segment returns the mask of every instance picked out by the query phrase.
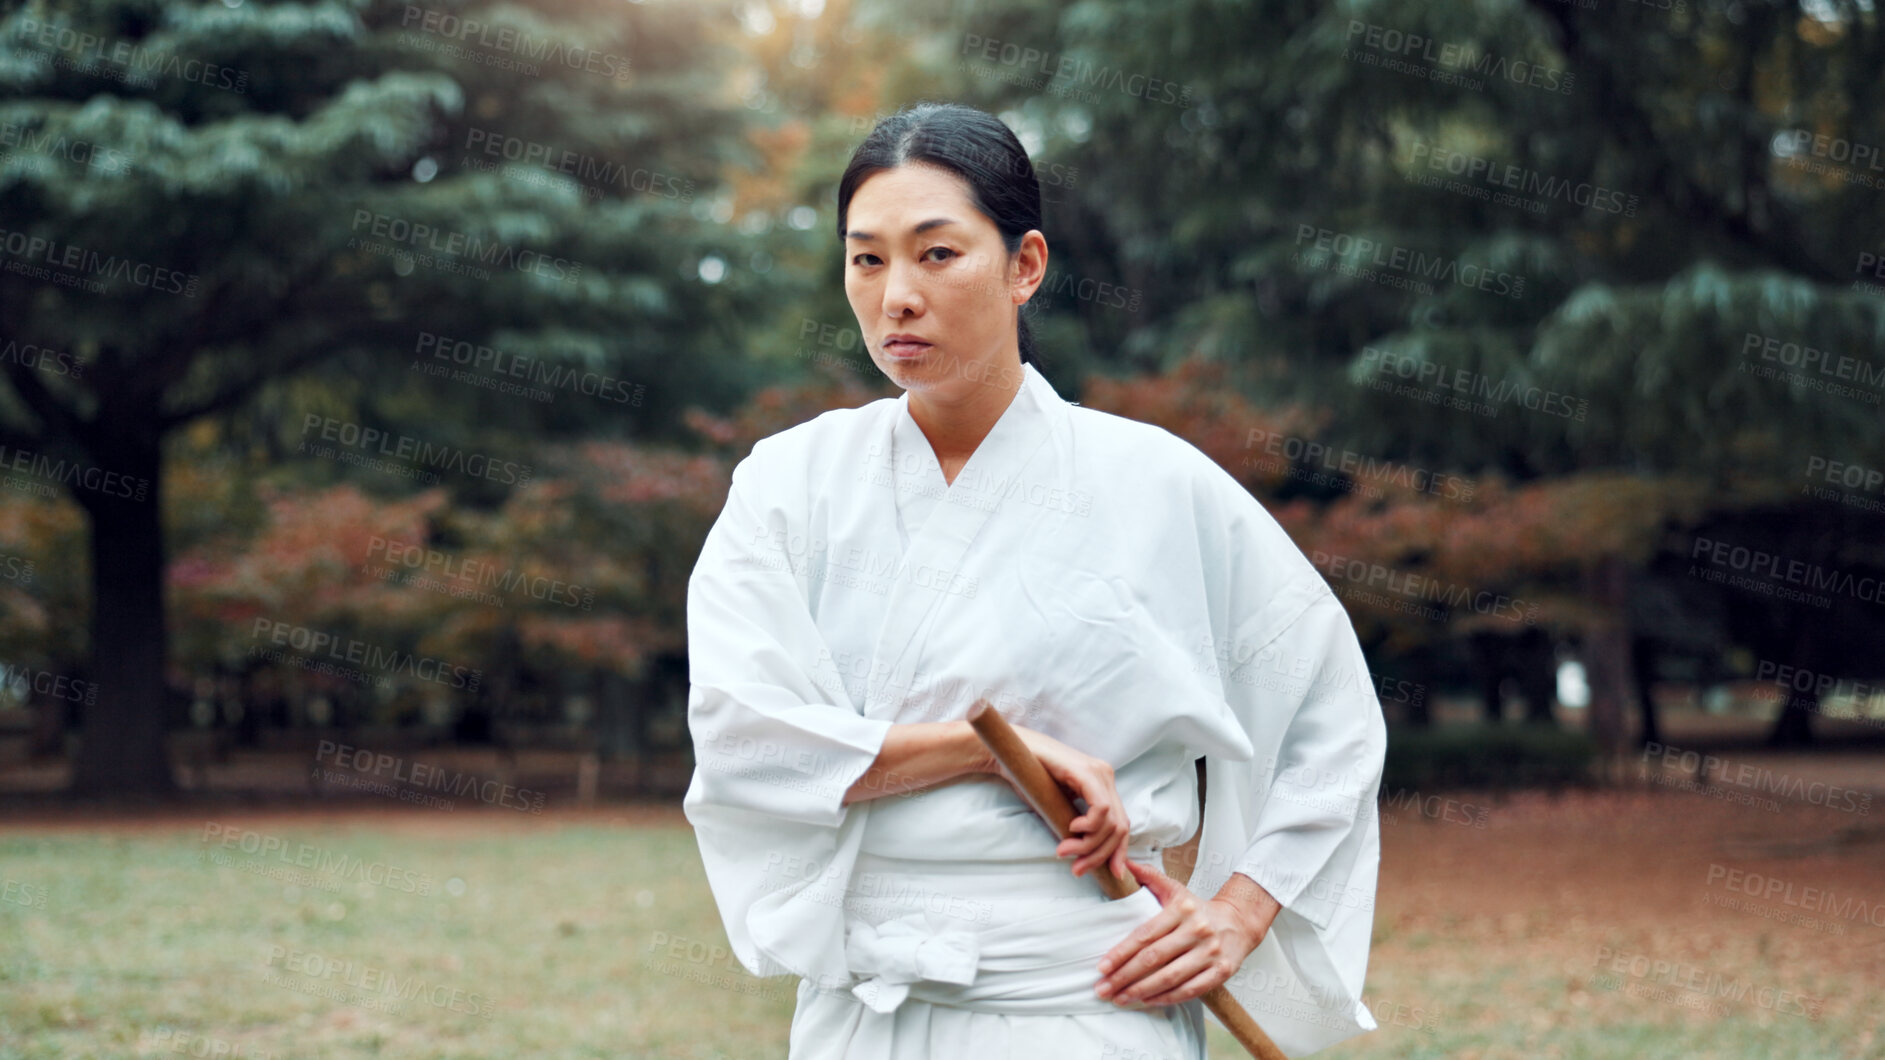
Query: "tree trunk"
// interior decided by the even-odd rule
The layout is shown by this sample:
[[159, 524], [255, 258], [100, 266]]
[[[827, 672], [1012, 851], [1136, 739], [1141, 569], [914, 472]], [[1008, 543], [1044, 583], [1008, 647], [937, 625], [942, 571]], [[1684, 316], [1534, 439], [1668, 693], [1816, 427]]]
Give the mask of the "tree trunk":
[[121, 496], [115, 479], [100, 477], [97, 488], [75, 487], [75, 495], [90, 516], [92, 593], [91, 646], [98, 701], [87, 706], [72, 781], [73, 793], [93, 795], [153, 795], [176, 790], [167, 754], [168, 700], [166, 693], [167, 629], [165, 622], [163, 537], [161, 524], [160, 439], [150, 417], [128, 415], [97, 451], [106, 455], [99, 468], [123, 476], [134, 496]]
[[1640, 707], [1641, 729], [1638, 735], [1638, 746], [1644, 746], [1650, 743], [1662, 743], [1657, 710], [1652, 694], [1655, 668], [1655, 659], [1652, 642], [1646, 638], [1637, 638], [1634, 642], [1633, 680]]
[[1520, 638], [1521, 650], [1517, 679], [1526, 702], [1526, 720], [1535, 725], [1556, 725], [1556, 659], [1553, 642], [1547, 634], [1534, 627]]
[[1502, 690], [1505, 673], [1505, 663], [1499, 637], [1488, 633], [1475, 633], [1468, 638], [1475, 671], [1475, 679], [1479, 689], [1484, 722], [1497, 726], [1503, 719], [1503, 701]]
[[1590, 689], [1589, 730], [1604, 754], [1613, 759], [1624, 751], [1626, 713], [1631, 694], [1632, 654], [1628, 615], [1629, 570], [1621, 558], [1605, 558], [1586, 574], [1587, 596], [1597, 604], [1601, 616], [1587, 632], [1585, 642]]

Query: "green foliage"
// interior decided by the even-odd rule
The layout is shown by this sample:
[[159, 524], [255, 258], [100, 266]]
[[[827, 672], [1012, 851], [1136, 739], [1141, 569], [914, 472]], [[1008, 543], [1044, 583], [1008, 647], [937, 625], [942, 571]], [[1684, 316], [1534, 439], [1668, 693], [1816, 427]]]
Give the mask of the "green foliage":
[[[1048, 213], [1049, 248], [1068, 270], [1143, 290], [1141, 313], [1078, 302], [1049, 309], [1077, 327], [1058, 354], [1075, 363], [1163, 370], [1192, 355], [1227, 364], [1262, 402], [1305, 402], [1333, 410], [1325, 440], [1471, 472], [1496, 470], [1525, 479], [1601, 468], [1719, 480], [1751, 474], [1796, 476], [1805, 455], [1835, 449], [1859, 461], [1885, 458], [1877, 407], [1750, 374], [1742, 352], [1749, 332], [1874, 360], [1885, 337], [1885, 297], [1851, 283], [1885, 216], [1884, 172], [1855, 162], [1816, 173], [1800, 132], [1885, 146], [1885, 116], [1865, 102], [1885, 96], [1885, 28], [1871, 5], [1767, 3], [1584, 6], [1545, 0], [1312, 4], [1292, 0], [1037, 3], [936, 18], [928, 68], [942, 92], [997, 110], [1034, 139], [1037, 168], [1077, 165], [1081, 177]], [[1381, 372], [1379, 349], [1505, 386], [1553, 390], [1589, 404], [1584, 418], [1506, 412], [1483, 420], [1367, 387]], [[1457, 278], [1471, 265], [1508, 278], [1515, 295], [1435, 278], [1426, 292], [1377, 280], [1418, 279], [1417, 271], [1384, 266], [1359, 241], [1435, 257]], [[990, 39], [1046, 57], [1035, 62], [980, 59], [973, 43]], [[1133, 77], [1181, 84], [1184, 106], [1131, 90]], [[1303, 228], [1346, 236], [1337, 253], [1319, 253]], [[1472, 163], [1503, 181], [1453, 172]], [[1374, 278], [1341, 269], [1375, 263]]]
[[[351, 418], [410, 426], [421, 403], [434, 440], [520, 446], [546, 434], [674, 435], [691, 401], [724, 401], [739, 385], [728, 321], [765, 291], [703, 282], [696, 266], [713, 252], [731, 257], [743, 238], [700, 223], [727, 167], [750, 159], [740, 141], [741, 120], [714, 89], [726, 58], [708, 30], [722, 6], [687, 12], [665, 5], [519, 7], [503, 3], [165, 3], [103, 0], [78, 7], [26, 3], [0, 19], [0, 119], [28, 144], [0, 162], [0, 212], [8, 232], [178, 274], [176, 289], [107, 275], [100, 290], [12, 274], [0, 276], [10, 332], [95, 366], [82, 381], [16, 384], [0, 409], [25, 439], [53, 405], [70, 409], [73, 424], [44, 418], [43, 445], [89, 448], [81, 423], [107, 405], [161, 427], [237, 407], [280, 379], [323, 365], [333, 386], [366, 383], [347, 403]], [[648, 390], [635, 416], [589, 401], [556, 407], [415, 378], [409, 367], [424, 334], [485, 346], [546, 369], [607, 374]], [[301, 426], [290, 401], [279, 428], [292, 439]]]

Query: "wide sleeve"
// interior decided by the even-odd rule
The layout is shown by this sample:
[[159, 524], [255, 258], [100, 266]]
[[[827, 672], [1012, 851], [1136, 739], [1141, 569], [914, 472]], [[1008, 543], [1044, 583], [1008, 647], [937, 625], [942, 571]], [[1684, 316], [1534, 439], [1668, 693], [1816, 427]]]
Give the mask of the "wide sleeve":
[[1242, 486], [1215, 467], [1213, 522], [1200, 528], [1214, 586], [1213, 654], [1224, 697], [1246, 732], [1256, 755], [1247, 760], [1206, 755], [1205, 825], [1192, 891], [1213, 895], [1234, 871], [1261, 884], [1283, 906], [1269, 933], [1226, 986], [1290, 1056], [1307, 1054], [1376, 1027], [1361, 998], [1370, 945], [1380, 846], [1376, 803], [1386, 745], [1385, 721], [1353, 625], [1330, 588], [1278, 524]]
[[1346, 880], [1369, 845], [1362, 841], [1373, 823], [1385, 749], [1385, 727], [1377, 698], [1349, 618], [1333, 593], [1324, 589], [1293, 623], [1262, 649], [1267, 660], [1283, 661], [1304, 675], [1268, 697], [1268, 703], [1234, 705], [1241, 717], [1257, 709], [1289, 715], [1275, 752], [1256, 756], [1252, 779], [1268, 788], [1252, 801], [1249, 845], [1234, 868], [1262, 885], [1279, 902], [1317, 925], [1327, 925], [1343, 897], [1327, 881]]
[[750, 971], [763, 976], [789, 970], [808, 977], [840, 956], [806, 914], [830, 912], [830, 902], [791, 903], [794, 896], [817, 887], [839, 852], [839, 831], [854, 807], [843, 804], [844, 793], [874, 762], [892, 722], [860, 716], [836, 681], [822, 688], [815, 674], [829, 650], [805, 603], [803, 520], [788, 519], [791, 469], [767, 469], [764, 440], [733, 471], [727, 503], [711, 529], [689, 581], [686, 610], [690, 675], [688, 718], [697, 763], [682, 807], [696, 833], [707, 875], [735, 954]]

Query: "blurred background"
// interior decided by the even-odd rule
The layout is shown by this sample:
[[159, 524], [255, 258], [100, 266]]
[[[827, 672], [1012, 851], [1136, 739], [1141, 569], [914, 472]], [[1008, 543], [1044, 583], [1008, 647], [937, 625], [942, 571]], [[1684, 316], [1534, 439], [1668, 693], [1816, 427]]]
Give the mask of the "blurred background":
[[783, 1057], [796, 981], [751, 978], [731, 956], [678, 801], [689, 779], [685, 581], [752, 441], [819, 413], [896, 394], [859, 343], [834, 230], [836, 177], [876, 119], [919, 99], [966, 101], [1001, 116], [1032, 154], [1045, 205], [1049, 276], [1026, 310], [1051, 384], [1083, 405], [1162, 425], [1207, 452], [1267, 506], [1341, 596], [1358, 628], [1391, 730], [1369, 1003], [1382, 1027], [1328, 1056], [1885, 1056], [1875, 1002], [1885, 984], [1885, 836], [1871, 812], [1885, 757], [1885, 26], [1873, 0], [1024, 0], [1020, 2], [81, 0], [0, 7], [0, 1056]]

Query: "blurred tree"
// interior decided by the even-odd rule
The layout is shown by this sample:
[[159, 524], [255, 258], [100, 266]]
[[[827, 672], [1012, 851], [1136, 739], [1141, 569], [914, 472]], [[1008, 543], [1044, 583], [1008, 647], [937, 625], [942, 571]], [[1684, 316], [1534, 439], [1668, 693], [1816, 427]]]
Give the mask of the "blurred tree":
[[[683, 407], [738, 392], [734, 325], [765, 287], [728, 264], [744, 237], [714, 227], [718, 171], [743, 155], [740, 112], [717, 101], [727, 52], [703, 27], [728, 20], [728, 5], [434, 3], [105, 0], [58, 3], [9, 3], [0, 22], [0, 245], [0, 369], [0, 439], [7, 469], [29, 485], [63, 487], [84, 510], [90, 534], [91, 677], [102, 691], [87, 709], [73, 785], [84, 792], [159, 792], [172, 784], [165, 756], [164, 440], [181, 425], [217, 416], [258, 461], [328, 454], [327, 478], [369, 477], [380, 460], [407, 475], [432, 473], [467, 503], [491, 504], [529, 479], [525, 439], [574, 431], [677, 432]], [[294, 621], [308, 596], [286, 595], [277, 618]], [[319, 387], [286, 382], [314, 371]]]
[[[531, 685], [570, 693], [593, 673], [640, 679], [654, 657], [684, 655], [685, 586], [698, 545], [724, 502], [729, 467], [722, 458], [596, 441], [549, 450], [550, 471], [489, 513], [454, 505], [440, 488], [395, 501], [379, 501], [350, 485], [287, 494], [263, 484], [268, 515], [258, 532], [207, 537], [176, 555], [169, 578], [179, 667], [189, 672], [280, 670], [288, 683], [344, 703], [350, 722], [467, 724], [488, 732], [496, 716], [527, 713], [519, 702], [487, 694], [492, 685]], [[315, 631], [440, 661], [451, 680], [428, 681], [362, 664], [359, 683], [268, 658], [307, 655], [272, 638], [276, 616], [289, 614]], [[383, 693], [360, 696], [361, 683]]]
[[[1790, 487], [1788, 558], [1864, 579], [1885, 575], [1885, 535], [1840, 536], [1851, 511], [1801, 493], [1812, 459], [1884, 468], [1885, 295], [1885, 110], [1885, 23], [1866, 0], [1705, 0], [1604, 4], [1533, 0], [1312, 3], [1306, 0], [1035, 2], [935, 9], [927, 16], [931, 86], [1004, 115], [1024, 136], [1040, 170], [1079, 173], [1047, 209], [1052, 266], [1132, 293], [1129, 309], [1078, 294], [1048, 301], [1049, 349], [1111, 367], [1165, 370], [1194, 355], [1222, 365], [1266, 407], [1318, 410], [1316, 442], [1487, 482], [1503, 478], [1564, 524], [1540, 562], [1579, 575], [1585, 606], [1563, 633], [1581, 640], [1593, 673], [1593, 722], [1615, 749], [1635, 687], [1631, 614], [1640, 611], [1642, 569], [1661, 548], [1688, 549], [1704, 516], [1756, 510]], [[1793, 659], [1798, 628], [1821, 629], [1828, 618], [1771, 598], [1708, 584], [1713, 607], [1771, 615], [1736, 631], [1771, 630], [1760, 657]], [[1408, 573], [1441, 574], [1446, 551], [1395, 549]], [[899, 5], [869, 4], [867, 25], [914, 18]], [[1488, 508], [1480, 546], [1517, 533]], [[1775, 732], [1805, 738], [1808, 715], [1792, 707]], [[1319, 533], [1359, 498], [1337, 490]], [[1378, 530], [1403, 534], [1408, 520], [1383, 512]], [[1875, 601], [1860, 626], [1885, 633]], [[1872, 665], [1863, 655], [1842, 657], [1835, 669]]]

